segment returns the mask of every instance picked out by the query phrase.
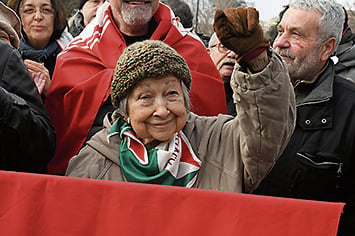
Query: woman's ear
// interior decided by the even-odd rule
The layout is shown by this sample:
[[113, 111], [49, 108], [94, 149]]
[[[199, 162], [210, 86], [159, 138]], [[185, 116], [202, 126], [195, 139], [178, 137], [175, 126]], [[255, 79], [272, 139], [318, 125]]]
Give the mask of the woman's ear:
[[327, 40], [323, 42], [320, 48], [320, 57], [322, 61], [326, 61], [332, 54], [335, 48], [336, 40], [334, 37], [332, 37]]

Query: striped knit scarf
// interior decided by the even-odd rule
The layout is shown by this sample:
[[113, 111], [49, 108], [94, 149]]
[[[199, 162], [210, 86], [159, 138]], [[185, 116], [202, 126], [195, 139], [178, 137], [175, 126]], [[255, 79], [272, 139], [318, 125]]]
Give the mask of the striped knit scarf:
[[119, 159], [122, 171], [127, 181], [130, 182], [146, 183], [177, 186], [192, 187], [196, 180], [198, 172], [200, 168], [200, 161], [193, 151], [187, 138], [181, 131], [174, 134], [174, 137], [168, 142], [161, 143], [157, 147], [153, 148], [146, 147], [136, 136], [131, 126], [126, 121], [124, 118], [120, 117], [113, 125], [110, 130], [108, 136], [108, 140], [111, 136], [119, 134], [122, 139], [119, 152]]

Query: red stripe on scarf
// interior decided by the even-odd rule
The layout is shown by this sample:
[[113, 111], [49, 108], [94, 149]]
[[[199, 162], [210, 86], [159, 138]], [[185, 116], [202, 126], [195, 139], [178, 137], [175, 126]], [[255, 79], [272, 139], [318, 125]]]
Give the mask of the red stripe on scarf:
[[[127, 144], [129, 144], [129, 148], [132, 150], [135, 155], [137, 159], [139, 159], [141, 163], [148, 163], [148, 160], [145, 159], [145, 150], [143, 145], [139, 143], [131, 137], [130, 140], [128, 136], [126, 136], [127, 142]], [[128, 141], [129, 139], [129, 142]]]
[[195, 166], [200, 167], [200, 164], [197, 162], [196, 162], [191, 153], [187, 145], [183, 139], [181, 137], [182, 143], [181, 141], [182, 145], [182, 156], [180, 162], [184, 162]]

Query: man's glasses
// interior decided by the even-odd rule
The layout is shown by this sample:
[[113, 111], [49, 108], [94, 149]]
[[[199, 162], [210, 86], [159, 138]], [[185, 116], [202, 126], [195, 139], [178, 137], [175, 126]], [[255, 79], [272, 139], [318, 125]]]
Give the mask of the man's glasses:
[[55, 10], [50, 6], [47, 6], [39, 8], [40, 9], [30, 6], [25, 6], [22, 10], [23, 14], [30, 16], [35, 14], [39, 11], [42, 15], [46, 16], [50, 16], [54, 15]]
[[217, 48], [220, 53], [224, 53], [225, 54], [230, 52], [230, 50], [223, 45], [224, 44], [218, 43], [213, 45], [209, 48], [212, 48], [217, 46]]

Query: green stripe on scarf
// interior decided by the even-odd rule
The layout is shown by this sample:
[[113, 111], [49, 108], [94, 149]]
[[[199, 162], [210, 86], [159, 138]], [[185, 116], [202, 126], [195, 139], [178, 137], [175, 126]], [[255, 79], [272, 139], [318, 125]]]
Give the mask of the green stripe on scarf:
[[[182, 174], [179, 172], [182, 177], [178, 179], [172, 174], [172, 171], [167, 169], [169, 157], [172, 157], [171, 152], [165, 150], [161, 150], [144, 146], [142, 142], [137, 138], [133, 130], [123, 117], [120, 117], [112, 126], [109, 132], [109, 136], [120, 134], [122, 140], [119, 152], [119, 159], [122, 171], [127, 181], [130, 182], [146, 183], [179, 186], [192, 186], [194, 182], [200, 166], [192, 165], [187, 163], [183, 163], [185, 166], [188, 165], [192, 167], [187, 172]], [[143, 164], [144, 155], [136, 156], [144, 151], [141, 150], [145, 150], [148, 160], [147, 164]], [[182, 163], [180, 161], [175, 163], [175, 168], [179, 168]], [[162, 161], [163, 165], [160, 170], [158, 160]], [[130, 147], [128, 142], [131, 142]], [[171, 142], [170, 145], [175, 142]], [[184, 156], [184, 153], [180, 154]], [[199, 162], [198, 158], [196, 162]], [[180, 140], [183, 141], [182, 137]], [[175, 138], [180, 138], [176, 136]]]

